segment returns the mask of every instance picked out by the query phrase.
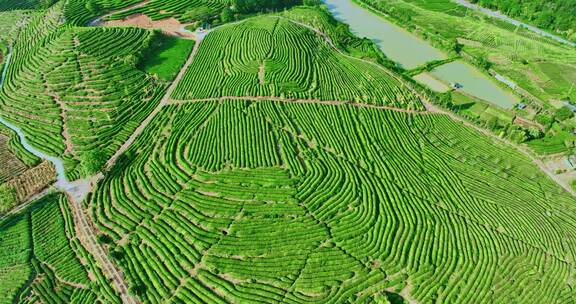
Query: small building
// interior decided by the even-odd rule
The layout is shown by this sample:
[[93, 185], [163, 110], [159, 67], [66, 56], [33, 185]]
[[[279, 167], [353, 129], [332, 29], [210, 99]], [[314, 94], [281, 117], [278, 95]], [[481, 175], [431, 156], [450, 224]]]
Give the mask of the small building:
[[525, 103], [519, 103], [518, 105], [517, 103], [517, 108], [521, 110], [525, 109], [527, 106]]

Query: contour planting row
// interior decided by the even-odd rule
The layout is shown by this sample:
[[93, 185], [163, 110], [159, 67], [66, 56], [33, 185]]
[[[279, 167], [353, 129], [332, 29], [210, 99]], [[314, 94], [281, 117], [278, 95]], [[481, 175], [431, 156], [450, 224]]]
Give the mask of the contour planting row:
[[218, 15], [223, 8], [230, 4], [230, 0], [151, 0], [143, 6], [112, 15], [110, 19], [120, 19], [138, 13], [144, 14], [154, 20], [158, 20], [173, 17], [182, 22], [203, 21]]
[[[84, 248], [78, 246], [78, 240], [73, 238], [74, 229], [70, 212], [64, 195], [58, 194], [51, 194], [35, 202], [23, 212], [0, 221], [0, 241], [3, 249], [0, 255], [0, 275], [3, 283], [0, 289], [0, 303], [93, 303], [97, 301], [107, 303], [119, 303], [117, 296], [94, 263], [92, 257], [86, 253]], [[88, 268], [95, 278], [92, 283], [88, 278]], [[87, 266], [81, 264], [78, 256], [82, 257]]]
[[513, 149], [494, 142], [444, 116], [410, 114], [340, 105], [296, 104], [272, 102], [217, 101], [165, 107], [97, 188], [90, 203], [99, 228], [114, 239], [111, 250], [126, 274], [132, 292], [144, 302], [240, 302], [247, 301], [305, 303], [371, 302], [401, 293], [421, 302], [475, 303], [553, 301], [574, 298], [570, 285], [576, 220], [573, 199]]
[[[75, 166], [80, 162], [83, 167], [97, 167], [118, 149], [122, 143], [157, 104], [163, 90], [162, 86], [136, 68], [141, 52], [147, 48], [154, 34], [143, 30], [130, 28], [58, 28], [47, 34], [45, 40], [37, 43], [28, 41], [28, 37], [33, 40], [29, 32], [36, 30], [36, 22], [30, 25], [15, 46], [15, 52], [4, 88], [0, 96], [4, 103], [1, 108], [3, 116], [19, 126], [25, 132], [29, 142], [36, 147], [52, 155], [65, 157], [68, 176], [75, 178], [86, 173]], [[28, 44], [37, 45], [33, 49]]]
[[372, 104], [393, 106], [401, 108], [422, 109], [422, 105], [416, 96], [382, 67], [343, 55], [328, 44], [321, 36], [310, 29], [287, 20], [273, 17], [257, 17], [241, 23], [220, 28], [210, 33], [203, 42], [196, 56], [172, 96], [176, 100], [185, 100], [226, 96], [272, 96], [276, 97], [360, 102]]
[[73, 25], [82, 26], [86, 25], [90, 21], [109, 12], [142, 2], [142, 0], [70, 0], [65, 2], [64, 13], [66, 22]]

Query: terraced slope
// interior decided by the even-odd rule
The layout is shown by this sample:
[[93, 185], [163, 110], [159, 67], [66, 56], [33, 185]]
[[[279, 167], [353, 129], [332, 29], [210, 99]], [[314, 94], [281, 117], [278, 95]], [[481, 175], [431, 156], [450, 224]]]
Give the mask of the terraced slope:
[[411, 114], [345, 105], [323, 105], [273, 102], [213, 101], [166, 107], [121, 159], [97, 189], [90, 204], [100, 228], [115, 240], [112, 250], [123, 254], [119, 261], [134, 292], [145, 302], [164, 302], [367, 303], [398, 296], [422, 302], [463, 303], [535, 303], [568, 302], [575, 298], [572, 289], [576, 223], [574, 201], [519, 153], [492, 141], [444, 116], [432, 114]]
[[230, 96], [273, 96], [277, 97], [345, 101], [394, 106], [401, 108], [421, 109], [422, 105], [418, 99], [389, 73], [369, 63], [343, 55], [330, 46], [323, 37], [308, 28], [285, 19], [270, 17], [259, 17], [241, 23], [223, 27], [212, 32], [206, 37], [196, 57], [171, 97], [178, 100], [186, 100]]
[[41, 1], [37, 0], [1, 0], [0, 3], [0, 12], [16, 10], [30, 9], [34, 9], [38, 7]]
[[124, 8], [142, 2], [142, 0], [69, 0], [65, 2], [64, 13], [66, 22], [73, 25], [82, 26], [86, 25], [90, 20], [103, 15], [108, 12]]
[[143, 6], [129, 10], [123, 12], [112, 16], [112, 19], [119, 19], [134, 14], [143, 14], [149, 17], [153, 20], [159, 20], [167, 18], [175, 18], [182, 22], [204, 21], [218, 15], [223, 8], [230, 4], [231, 1], [227, 0], [151, 0]]
[[29, 152], [22, 146], [16, 133], [2, 125], [0, 125], [0, 163], [4, 165], [0, 169], [0, 185], [13, 177], [17, 176], [28, 168], [39, 163], [41, 160]]
[[[37, 202], [22, 213], [0, 221], [0, 244], [2, 248], [0, 255], [0, 278], [2, 282], [0, 289], [0, 303], [93, 303], [97, 301], [108, 303], [118, 303], [118, 298], [103, 277], [100, 271], [95, 265], [92, 259], [73, 236], [74, 232], [71, 215], [63, 195], [54, 194], [48, 196]], [[92, 273], [93, 279], [92, 283], [88, 277], [88, 272]], [[81, 256], [86, 265], [82, 265], [78, 256]]]
[[[26, 133], [28, 141], [36, 147], [52, 155], [64, 157], [68, 164], [68, 175], [75, 178], [84, 174], [87, 167], [97, 167], [116, 151], [121, 144], [156, 105], [164, 87], [136, 67], [140, 53], [147, 48], [153, 33], [139, 29], [115, 28], [75, 28], [59, 26], [57, 9], [44, 16], [31, 20], [14, 47], [14, 54], [0, 98], [1, 115], [20, 127]], [[78, 162], [83, 166], [77, 167]]]

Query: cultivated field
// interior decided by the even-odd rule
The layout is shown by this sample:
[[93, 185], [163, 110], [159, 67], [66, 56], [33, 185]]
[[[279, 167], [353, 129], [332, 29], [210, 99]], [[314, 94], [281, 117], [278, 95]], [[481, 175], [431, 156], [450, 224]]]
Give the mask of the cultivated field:
[[0, 303], [93, 303], [97, 300], [106, 303], [119, 303], [117, 296], [105, 280], [91, 257], [74, 237], [75, 233], [71, 214], [64, 196], [60, 194], [51, 194], [36, 202], [27, 209], [20, 213], [7, 219], [0, 220], [0, 277], [2, 283], [0, 287]]
[[371, 302], [389, 292], [423, 302], [529, 302], [536, 297], [544, 302], [574, 297], [569, 285], [574, 252], [561, 244], [573, 237], [573, 199], [548, 180], [521, 155], [439, 115], [408, 114], [349, 106], [294, 104], [264, 101], [225, 101], [221, 102], [197, 102], [165, 108], [99, 186], [90, 204], [100, 229], [114, 238], [115, 250], [126, 253], [120, 261], [129, 282], [142, 300], [153, 302], [177, 301], [240, 302], [245, 300], [270, 302]]
[[[576, 255], [576, 208], [574, 197], [537, 167], [540, 163], [525, 152], [431, 103], [448, 95], [425, 93], [377, 50], [373, 42], [353, 36], [347, 28], [318, 7], [302, 7], [266, 15], [234, 14], [233, 18], [246, 18], [194, 36], [197, 41], [166, 37], [155, 31], [128, 27], [98, 27], [97, 18], [123, 8], [129, 10], [111, 15], [113, 19], [140, 13], [158, 21], [170, 17], [186, 23], [220, 11], [230, 3], [224, 1], [176, 0], [67, 0], [30, 14], [14, 42], [12, 57], [0, 95], [0, 116], [20, 127], [33, 147], [64, 160], [67, 177], [92, 190], [83, 201], [72, 195], [81, 190], [61, 186], [67, 193], [52, 192], [0, 218], [0, 303], [535, 303], [572, 303], [576, 297], [573, 286]], [[24, 185], [26, 174], [40, 167], [54, 174], [51, 164], [39, 160], [26, 152], [13, 132], [0, 128], [0, 161], [11, 166], [0, 171], [0, 180], [11, 178], [11, 186]], [[394, 1], [451, 17], [466, 17], [466, 12], [446, 1]], [[537, 52], [531, 45], [484, 38], [480, 30], [464, 37], [475, 44]], [[508, 124], [515, 118], [478, 104], [468, 111], [493, 116]], [[543, 63], [542, 70], [556, 71]]]
[[153, 32], [137, 29], [121, 28], [58, 28], [59, 8], [55, 7], [44, 17], [33, 18], [26, 27], [14, 47], [14, 60], [10, 65], [3, 91], [0, 95], [0, 107], [4, 117], [20, 127], [27, 134], [29, 142], [42, 151], [65, 159], [68, 176], [74, 179], [82, 176], [93, 167], [99, 168], [117, 149], [154, 107], [162, 93], [164, 86], [136, 67], [139, 57], [153, 38]]
[[172, 97], [178, 100], [184, 100], [231, 96], [272, 96], [286, 98], [310, 99], [357, 102], [413, 109], [422, 109], [422, 105], [416, 96], [408, 90], [389, 72], [373, 64], [349, 57], [337, 51], [321, 36], [309, 28], [282, 18], [270, 17], [262, 17], [249, 20], [236, 25], [227, 26], [217, 29], [207, 36], [195, 59], [176, 89]]

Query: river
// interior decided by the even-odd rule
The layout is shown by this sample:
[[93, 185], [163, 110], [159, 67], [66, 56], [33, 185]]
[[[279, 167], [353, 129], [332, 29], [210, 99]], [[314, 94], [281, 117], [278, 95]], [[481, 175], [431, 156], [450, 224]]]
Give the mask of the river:
[[[448, 57], [442, 51], [433, 47], [427, 42], [398, 26], [366, 9], [362, 8], [351, 0], [323, 0], [330, 12], [340, 21], [348, 24], [352, 33], [360, 37], [372, 39], [388, 58], [397, 62], [407, 70], [433, 60], [445, 59]], [[517, 97], [499, 86], [489, 77], [474, 67], [461, 61], [455, 61], [437, 68], [425, 75], [419, 75], [416, 79], [436, 90], [442, 90], [437, 82], [433, 82], [429, 77], [433, 77], [447, 85], [454, 83], [458, 83], [462, 86], [461, 90], [468, 94], [503, 108], [510, 108], [520, 101]]]
[[540, 35], [550, 38], [558, 42], [569, 45], [576, 48], [576, 43], [567, 40], [543, 30], [537, 27], [530, 25], [509, 17], [497, 11], [494, 11], [477, 5], [465, 0], [451, 0], [457, 3], [470, 9], [479, 11], [494, 18], [496, 18], [516, 26], [520, 26], [525, 28]]
[[351, 0], [324, 0], [326, 5], [335, 18], [349, 25], [352, 33], [359, 37], [366, 37], [374, 41], [379, 48], [391, 59], [397, 62], [405, 69], [412, 69], [429, 61], [445, 59], [448, 57], [442, 52], [431, 46], [425, 41], [411, 34], [402, 28], [394, 24], [389, 22], [352, 2]]

